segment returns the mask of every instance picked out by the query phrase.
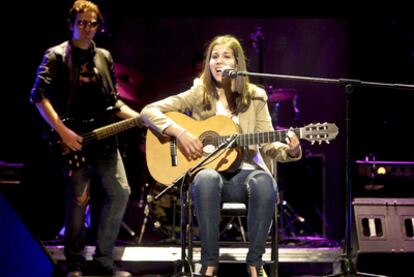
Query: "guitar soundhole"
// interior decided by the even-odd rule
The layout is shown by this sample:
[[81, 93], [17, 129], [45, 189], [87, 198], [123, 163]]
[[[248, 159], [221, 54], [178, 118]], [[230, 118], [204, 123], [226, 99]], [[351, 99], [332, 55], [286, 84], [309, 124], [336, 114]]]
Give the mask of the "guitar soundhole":
[[213, 131], [207, 131], [203, 133], [202, 133], [199, 138], [203, 145], [203, 155], [206, 156], [210, 154], [217, 148], [218, 144], [218, 142], [219, 134]]

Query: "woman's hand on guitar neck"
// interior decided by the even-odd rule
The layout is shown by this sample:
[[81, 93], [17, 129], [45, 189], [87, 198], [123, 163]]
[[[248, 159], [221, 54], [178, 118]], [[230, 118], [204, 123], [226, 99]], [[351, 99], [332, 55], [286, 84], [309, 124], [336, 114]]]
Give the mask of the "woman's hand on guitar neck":
[[290, 149], [286, 150], [290, 157], [291, 155], [292, 159], [294, 157], [298, 157], [300, 154], [300, 143], [299, 139], [293, 131], [289, 130], [286, 137], [286, 142], [289, 148]]

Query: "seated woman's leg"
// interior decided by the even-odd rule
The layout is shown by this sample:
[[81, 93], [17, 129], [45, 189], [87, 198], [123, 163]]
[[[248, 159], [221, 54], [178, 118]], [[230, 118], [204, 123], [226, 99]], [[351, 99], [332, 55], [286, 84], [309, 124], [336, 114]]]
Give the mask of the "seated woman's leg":
[[193, 205], [194, 205], [197, 219], [200, 231], [201, 245], [201, 265], [210, 267], [213, 266], [217, 269], [219, 254], [219, 247], [218, 243], [219, 237], [219, 230], [221, 198], [221, 190], [223, 183], [222, 179], [219, 173], [211, 169], [204, 169], [195, 176], [191, 189]]

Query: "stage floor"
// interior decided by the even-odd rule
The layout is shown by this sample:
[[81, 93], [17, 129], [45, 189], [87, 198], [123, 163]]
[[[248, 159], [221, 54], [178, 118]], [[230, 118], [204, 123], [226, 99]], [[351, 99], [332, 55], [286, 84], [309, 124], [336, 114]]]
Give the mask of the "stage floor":
[[[116, 246], [114, 252], [114, 257], [116, 261], [133, 262], [175, 262], [181, 259], [181, 247], [177, 246]], [[279, 248], [279, 263], [333, 263], [342, 253], [341, 248]], [[247, 247], [238, 247], [220, 247], [220, 262], [225, 263], [244, 263], [247, 251]], [[57, 261], [65, 260], [63, 250], [63, 246], [45, 246], [51, 256]], [[85, 255], [87, 260], [92, 260], [92, 255], [95, 249], [95, 246], [87, 246], [85, 250]], [[200, 258], [200, 247], [194, 247], [193, 256], [194, 262], [198, 262]], [[271, 249], [268, 247], [262, 259], [266, 262], [270, 261], [270, 255]]]
[[[134, 274], [134, 276], [173, 276], [177, 266], [181, 260], [181, 247], [178, 245], [154, 245], [152, 246], [116, 246], [114, 253], [115, 261]], [[279, 265], [280, 277], [318, 276], [334, 272], [338, 269], [340, 258], [343, 252], [340, 247], [320, 247], [316, 248], [296, 247], [279, 247]], [[245, 268], [245, 257], [248, 249], [244, 246], [225, 245], [220, 247], [220, 261], [219, 276], [247, 276]], [[59, 264], [64, 263], [65, 259], [62, 245], [55, 246], [46, 246], [46, 249], [52, 258]], [[197, 269], [200, 257], [200, 248], [194, 245], [193, 260]], [[87, 246], [85, 250], [85, 256], [88, 261], [92, 260], [95, 247], [91, 246]], [[268, 247], [264, 255], [263, 260], [269, 265], [271, 249]]]

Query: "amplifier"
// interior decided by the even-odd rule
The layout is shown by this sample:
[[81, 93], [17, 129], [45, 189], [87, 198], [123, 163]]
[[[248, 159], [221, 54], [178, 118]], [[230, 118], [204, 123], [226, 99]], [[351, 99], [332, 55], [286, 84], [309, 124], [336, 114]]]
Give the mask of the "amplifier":
[[371, 178], [375, 177], [382, 178], [388, 177], [399, 178], [409, 178], [414, 179], [414, 162], [408, 161], [363, 161], [359, 160], [356, 161], [358, 168], [358, 175]]
[[396, 197], [414, 197], [414, 162], [410, 161], [378, 161], [358, 160], [356, 163], [356, 184], [354, 188], [357, 196]]
[[9, 163], [2, 161], [0, 161], [0, 185], [20, 185], [22, 181], [24, 165], [19, 163]]

